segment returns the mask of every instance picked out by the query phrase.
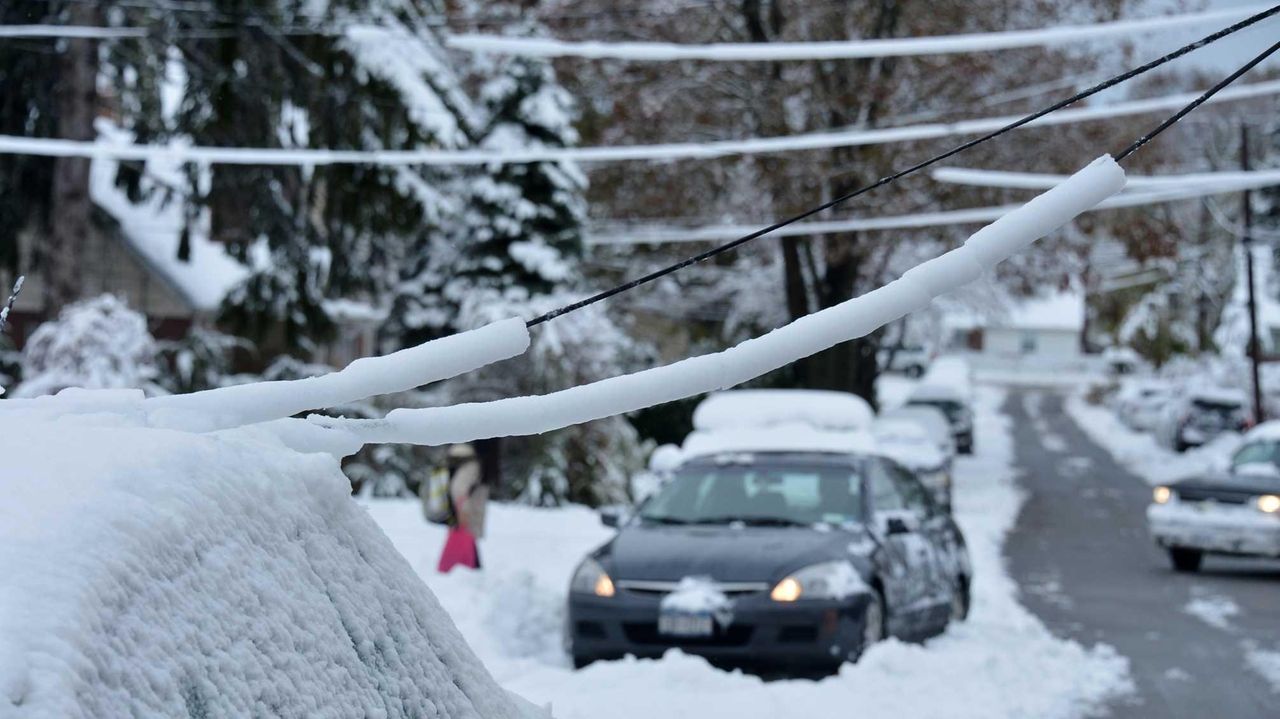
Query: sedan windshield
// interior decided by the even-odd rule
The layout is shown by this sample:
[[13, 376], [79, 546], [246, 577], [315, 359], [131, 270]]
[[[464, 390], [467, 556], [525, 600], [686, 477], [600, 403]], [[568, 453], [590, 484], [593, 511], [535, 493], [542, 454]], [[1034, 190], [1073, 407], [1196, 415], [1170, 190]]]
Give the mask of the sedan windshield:
[[849, 467], [803, 466], [715, 465], [684, 467], [646, 506], [640, 517], [651, 522], [673, 524], [716, 524], [739, 522], [753, 525], [796, 526], [824, 523], [838, 524], [862, 519], [861, 485], [859, 475]]
[[1247, 443], [1240, 448], [1231, 460], [1232, 469], [1237, 471], [1247, 466], [1253, 469], [1261, 467], [1273, 473], [1280, 472], [1280, 443], [1273, 441], [1256, 441]]

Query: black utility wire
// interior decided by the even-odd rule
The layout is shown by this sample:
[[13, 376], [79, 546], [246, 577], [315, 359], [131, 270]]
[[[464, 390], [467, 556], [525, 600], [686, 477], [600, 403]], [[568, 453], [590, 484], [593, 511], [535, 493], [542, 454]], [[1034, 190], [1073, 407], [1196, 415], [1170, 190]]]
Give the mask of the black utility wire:
[[[1205, 37], [1181, 47], [1157, 59], [1104, 81], [1063, 100], [963, 144], [800, 213], [681, 261], [534, 318], [525, 324], [532, 327], [630, 290], [745, 244], [760, 237], [829, 209], [993, 139], [1051, 113], [1138, 76], [1180, 57], [1280, 13], [1279, 4]], [[1275, 51], [1277, 46], [1273, 46], [1248, 64], [1209, 90], [1151, 132], [1123, 151], [1116, 159], [1126, 157], [1162, 131]]]

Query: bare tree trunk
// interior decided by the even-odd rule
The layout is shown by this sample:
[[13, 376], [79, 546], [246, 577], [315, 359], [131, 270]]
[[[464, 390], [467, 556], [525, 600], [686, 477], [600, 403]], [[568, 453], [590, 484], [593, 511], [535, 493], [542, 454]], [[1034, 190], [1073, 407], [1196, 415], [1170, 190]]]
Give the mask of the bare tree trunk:
[[[89, 193], [90, 159], [68, 157], [55, 159], [52, 187], [49, 232], [41, 254], [41, 271], [45, 280], [44, 307], [46, 315], [53, 315], [62, 307], [78, 298], [81, 292], [83, 255], [91, 230], [92, 203]], [[74, 140], [93, 140], [96, 109], [97, 42], [90, 39], [66, 40], [66, 50], [59, 59], [58, 136]], [[98, 12], [93, 3], [71, 3], [68, 20], [71, 25], [99, 25]]]

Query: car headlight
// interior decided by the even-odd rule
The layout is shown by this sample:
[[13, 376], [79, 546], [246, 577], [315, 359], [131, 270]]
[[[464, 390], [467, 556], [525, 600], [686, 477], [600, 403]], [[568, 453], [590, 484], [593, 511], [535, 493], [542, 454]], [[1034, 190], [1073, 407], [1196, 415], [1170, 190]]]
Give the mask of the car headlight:
[[789, 575], [776, 584], [770, 595], [775, 602], [792, 602], [802, 599], [843, 599], [858, 593], [868, 593], [870, 589], [855, 568], [848, 561], [837, 560], [811, 565]]
[[1156, 486], [1153, 491], [1153, 499], [1156, 504], [1166, 504], [1172, 499], [1172, 490], [1166, 486]]
[[1274, 514], [1280, 512], [1280, 496], [1274, 495], [1263, 495], [1255, 498], [1255, 506], [1260, 510], [1267, 513]]
[[594, 559], [586, 558], [575, 572], [571, 582], [570, 592], [589, 594], [606, 598], [614, 596], [615, 592], [615, 587], [610, 577]]

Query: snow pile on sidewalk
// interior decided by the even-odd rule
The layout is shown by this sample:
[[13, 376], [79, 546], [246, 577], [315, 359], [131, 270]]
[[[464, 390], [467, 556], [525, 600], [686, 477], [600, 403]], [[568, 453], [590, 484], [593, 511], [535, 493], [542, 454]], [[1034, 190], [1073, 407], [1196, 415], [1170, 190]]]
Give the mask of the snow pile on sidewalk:
[[1226, 432], [1203, 446], [1189, 449], [1181, 455], [1159, 444], [1151, 434], [1136, 431], [1126, 426], [1109, 410], [1102, 406], [1088, 404], [1081, 396], [1071, 396], [1066, 403], [1066, 412], [1090, 438], [1108, 451], [1117, 462], [1153, 485], [1170, 483], [1181, 479], [1223, 471], [1229, 464], [1230, 457], [1240, 445], [1241, 435]]
[[717, 670], [699, 658], [672, 651], [662, 659], [598, 663], [575, 673], [561, 647], [565, 595], [573, 569], [582, 557], [611, 536], [593, 513], [578, 506], [552, 510], [500, 505], [493, 507], [481, 551], [484, 570], [440, 576], [433, 571], [444, 537], [443, 529], [423, 523], [417, 503], [388, 500], [369, 502], [368, 510], [427, 582], [494, 675], [507, 688], [551, 708], [562, 719], [608, 716], [617, 719], [663, 717], [885, 716], [1007, 717], [1078, 717], [1100, 711], [1109, 701], [1131, 690], [1126, 660], [1104, 645], [1092, 648], [1056, 638], [1016, 601], [1016, 587], [1004, 570], [1001, 547], [1015, 521], [1021, 499], [1013, 480], [1011, 439], [1007, 420], [996, 413], [1001, 396], [991, 389], [977, 390], [977, 455], [957, 461], [956, 512], [968, 538], [975, 572], [971, 618], [921, 646], [890, 641], [872, 648], [859, 663], [824, 681], [793, 680], [765, 682], [756, 677]]
[[0, 407], [0, 452], [5, 464], [0, 489], [0, 714], [5, 717], [234, 716], [520, 717], [541, 713], [498, 687], [430, 593], [350, 495], [350, 485], [331, 456], [298, 454], [244, 430], [205, 435], [133, 426], [120, 415], [106, 413], [53, 419], [28, 413], [11, 400]]

